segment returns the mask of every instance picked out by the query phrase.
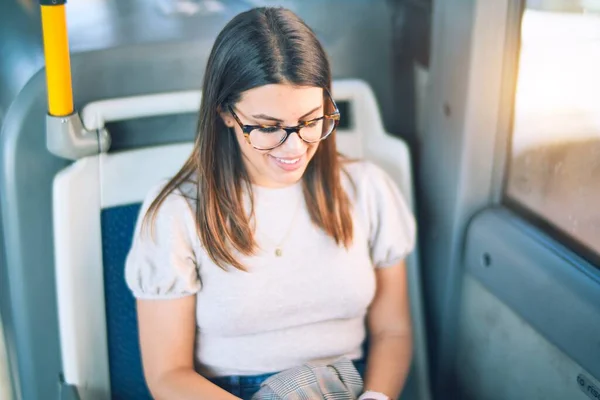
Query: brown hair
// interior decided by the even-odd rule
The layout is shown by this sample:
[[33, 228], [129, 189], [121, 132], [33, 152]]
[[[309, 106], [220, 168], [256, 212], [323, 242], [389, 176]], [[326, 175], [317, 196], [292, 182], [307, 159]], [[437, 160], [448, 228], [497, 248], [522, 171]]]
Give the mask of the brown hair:
[[[331, 74], [328, 59], [313, 31], [295, 14], [283, 8], [256, 8], [238, 15], [229, 22], [218, 36], [210, 54], [205, 73], [197, 134], [193, 151], [180, 171], [170, 180], [150, 206], [145, 218], [154, 221], [159, 208], [166, 198], [185, 182], [191, 180], [197, 185], [196, 208], [196, 227], [203, 246], [212, 260], [223, 269], [229, 264], [241, 270], [246, 270], [234, 255], [234, 250], [244, 255], [254, 254], [256, 245], [249, 219], [244, 209], [243, 197], [244, 189], [253, 194], [249, 177], [242, 161], [241, 152], [234, 133], [227, 129], [218, 112], [236, 104], [244, 91], [268, 84], [282, 83], [331, 89]], [[341, 162], [337, 152], [334, 133], [321, 143], [303, 175], [303, 193], [312, 221], [340, 245], [348, 246], [352, 243], [353, 230], [349, 199], [341, 184]]]

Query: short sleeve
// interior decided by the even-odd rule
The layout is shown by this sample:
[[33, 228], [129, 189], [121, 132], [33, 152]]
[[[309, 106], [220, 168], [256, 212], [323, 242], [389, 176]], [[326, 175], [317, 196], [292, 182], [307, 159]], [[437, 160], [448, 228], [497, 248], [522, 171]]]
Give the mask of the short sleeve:
[[398, 186], [385, 171], [374, 165], [370, 164], [366, 171], [366, 180], [367, 200], [369, 204], [369, 243], [372, 261], [376, 268], [380, 268], [392, 266], [404, 259], [414, 249], [416, 238], [416, 225], [414, 217], [405, 199]]
[[154, 221], [149, 219], [143, 224], [148, 208], [163, 186], [153, 189], [145, 200], [138, 217], [131, 248], [128, 254], [125, 267], [125, 274], [126, 282], [134, 297], [141, 299], [171, 299], [183, 297], [197, 293], [201, 289], [196, 253], [198, 238], [196, 234], [194, 219], [190, 206], [187, 200], [179, 190], [169, 194], [158, 210]]

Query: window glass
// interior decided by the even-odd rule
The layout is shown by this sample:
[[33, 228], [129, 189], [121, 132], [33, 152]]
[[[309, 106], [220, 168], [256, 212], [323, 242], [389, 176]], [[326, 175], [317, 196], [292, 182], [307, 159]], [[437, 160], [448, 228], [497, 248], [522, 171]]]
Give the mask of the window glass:
[[580, 247], [600, 255], [600, 0], [538, 0], [527, 2], [521, 25], [521, 44], [515, 106], [511, 156], [506, 191], [507, 200], [572, 242]]

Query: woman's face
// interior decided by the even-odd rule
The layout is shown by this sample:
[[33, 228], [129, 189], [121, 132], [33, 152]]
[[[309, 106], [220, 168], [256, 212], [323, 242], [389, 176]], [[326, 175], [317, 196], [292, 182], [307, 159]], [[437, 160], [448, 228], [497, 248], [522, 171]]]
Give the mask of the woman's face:
[[[300, 87], [283, 84], [270, 84], [249, 90], [243, 93], [239, 102], [232, 109], [244, 125], [265, 125], [290, 127], [298, 125], [300, 122], [307, 121], [323, 116], [324, 111], [323, 98], [323, 89], [318, 87]], [[241, 128], [230, 112], [224, 112], [222, 116], [227, 126], [234, 129], [242, 153], [243, 161], [253, 183], [262, 186], [278, 188], [292, 185], [300, 180], [308, 164], [314, 155], [318, 147], [318, 142], [310, 144], [303, 141], [296, 133], [292, 133], [283, 144], [271, 150], [256, 150], [245, 138]]]

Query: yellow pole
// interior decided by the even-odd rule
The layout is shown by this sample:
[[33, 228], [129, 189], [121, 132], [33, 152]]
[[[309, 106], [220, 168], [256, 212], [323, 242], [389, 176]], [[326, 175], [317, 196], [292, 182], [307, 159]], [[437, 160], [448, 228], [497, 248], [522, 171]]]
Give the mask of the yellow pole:
[[43, 33], [44, 49], [46, 64], [47, 87], [48, 103], [48, 113], [53, 116], [66, 116], [72, 114], [74, 110], [73, 104], [71, 74], [69, 49], [67, 27], [66, 21], [65, 0], [41, 1], [41, 10]]

